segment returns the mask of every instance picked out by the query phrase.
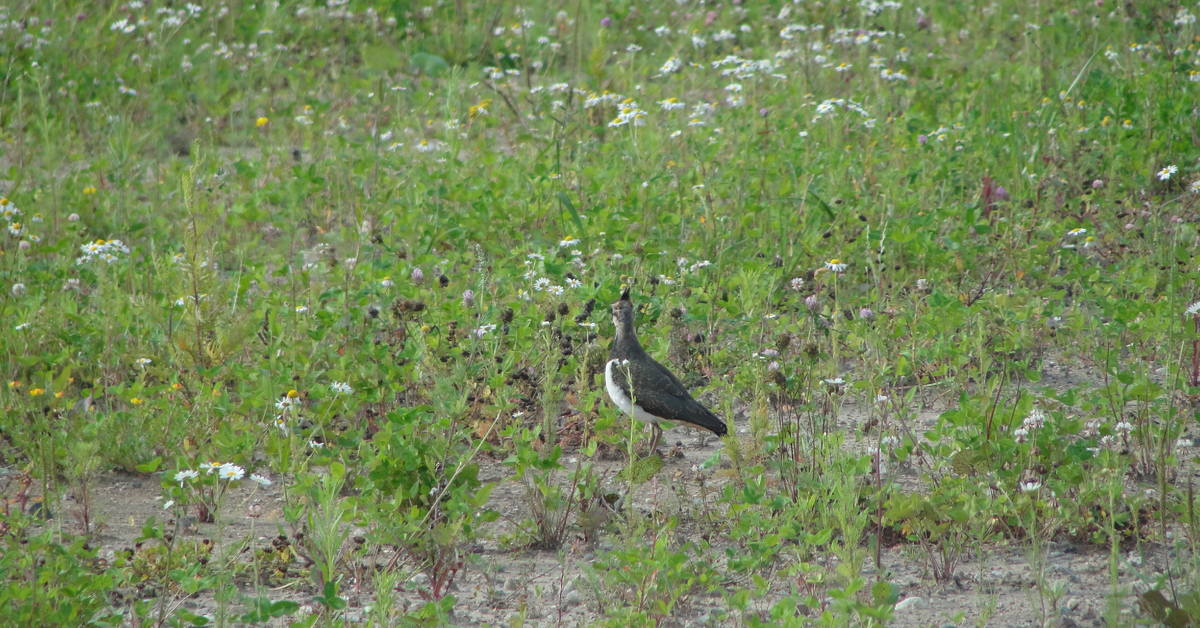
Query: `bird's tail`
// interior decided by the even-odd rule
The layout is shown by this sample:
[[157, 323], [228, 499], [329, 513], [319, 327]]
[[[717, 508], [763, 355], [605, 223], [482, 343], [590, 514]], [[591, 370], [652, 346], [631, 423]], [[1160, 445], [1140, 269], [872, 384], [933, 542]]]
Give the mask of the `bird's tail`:
[[706, 408], [701, 407], [702, 411], [694, 414], [690, 422], [697, 426], [708, 430], [719, 436], [725, 436], [728, 431], [726, 424], [718, 417]]

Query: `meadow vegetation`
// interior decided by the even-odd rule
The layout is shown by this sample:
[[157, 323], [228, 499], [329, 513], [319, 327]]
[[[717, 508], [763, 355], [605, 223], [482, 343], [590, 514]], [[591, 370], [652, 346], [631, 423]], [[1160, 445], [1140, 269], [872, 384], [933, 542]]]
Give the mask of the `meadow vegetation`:
[[[1195, 517], [1200, 395], [1200, 137], [1197, 133], [1200, 40], [1193, 7], [1162, 2], [985, 2], [610, 0], [598, 2], [275, 0], [11, 2], [0, 10], [0, 212], [0, 349], [5, 370], [0, 421], [0, 624], [17, 626], [488, 625], [461, 597], [467, 575], [491, 583], [505, 557], [537, 552], [563, 565], [551, 617], [496, 586], [495, 625], [724, 626], [868, 626], [895, 622], [900, 592], [885, 556], [896, 548], [929, 585], [969, 582], [986, 599], [984, 556], [995, 547], [1021, 548], [1031, 568], [1027, 622], [1064, 622], [1063, 587], [1045, 568], [1049, 549], [1065, 542], [1105, 559], [1103, 625], [1200, 622], [1200, 524]], [[723, 440], [674, 429], [659, 459], [634, 445], [645, 434], [606, 399], [602, 370], [614, 330], [606, 308], [630, 285], [642, 341], [732, 427]], [[156, 486], [133, 538], [112, 535], [112, 513], [133, 507], [97, 490], [119, 476]]]

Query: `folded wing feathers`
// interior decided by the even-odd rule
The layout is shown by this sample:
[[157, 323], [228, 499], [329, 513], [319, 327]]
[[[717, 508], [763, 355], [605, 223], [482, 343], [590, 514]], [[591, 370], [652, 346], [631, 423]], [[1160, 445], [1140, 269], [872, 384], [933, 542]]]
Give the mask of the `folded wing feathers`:
[[[705, 407], [694, 399], [683, 384], [666, 368], [652, 359], [648, 359], [650, 366], [646, 368], [632, 368], [631, 372], [634, 382], [632, 394], [635, 403], [648, 413], [666, 420], [683, 422], [707, 429], [719, 435], [724, 435], [727, 430], [723, 422]], [[624, 368], [616, 368], [614, 372], [614, 381], [628, 396], [630, 392], [625, 375]]]

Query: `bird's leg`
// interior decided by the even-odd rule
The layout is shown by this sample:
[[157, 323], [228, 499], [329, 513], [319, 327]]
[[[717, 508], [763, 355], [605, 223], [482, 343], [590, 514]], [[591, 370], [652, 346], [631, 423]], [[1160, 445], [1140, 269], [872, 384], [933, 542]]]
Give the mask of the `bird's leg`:
[[657, 452], [657, 448], [661, 438], [663, 431], [658, 423], [652, 423], [653, 433], [648, 455], [653, 455]]

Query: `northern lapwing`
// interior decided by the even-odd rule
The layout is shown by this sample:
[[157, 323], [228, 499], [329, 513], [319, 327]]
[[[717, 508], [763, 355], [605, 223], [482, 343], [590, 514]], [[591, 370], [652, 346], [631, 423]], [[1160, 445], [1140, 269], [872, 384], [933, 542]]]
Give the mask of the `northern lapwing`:
[[655, 453], [662, 434], [660, 423], [664, 421], [679, 422], [708, 430], [722, 437], [728, 432], [725, 423], [704, 406], [694, 399], [679, 379], [647, 354], [639, 342], [634, 330], [634, 313], [628, 287], [611, 307], [616, 333], [605, 369], [606, 389], [611, 400], [624, 412], [639, 421], [652, 424], [653, 430], [650, 453]]

